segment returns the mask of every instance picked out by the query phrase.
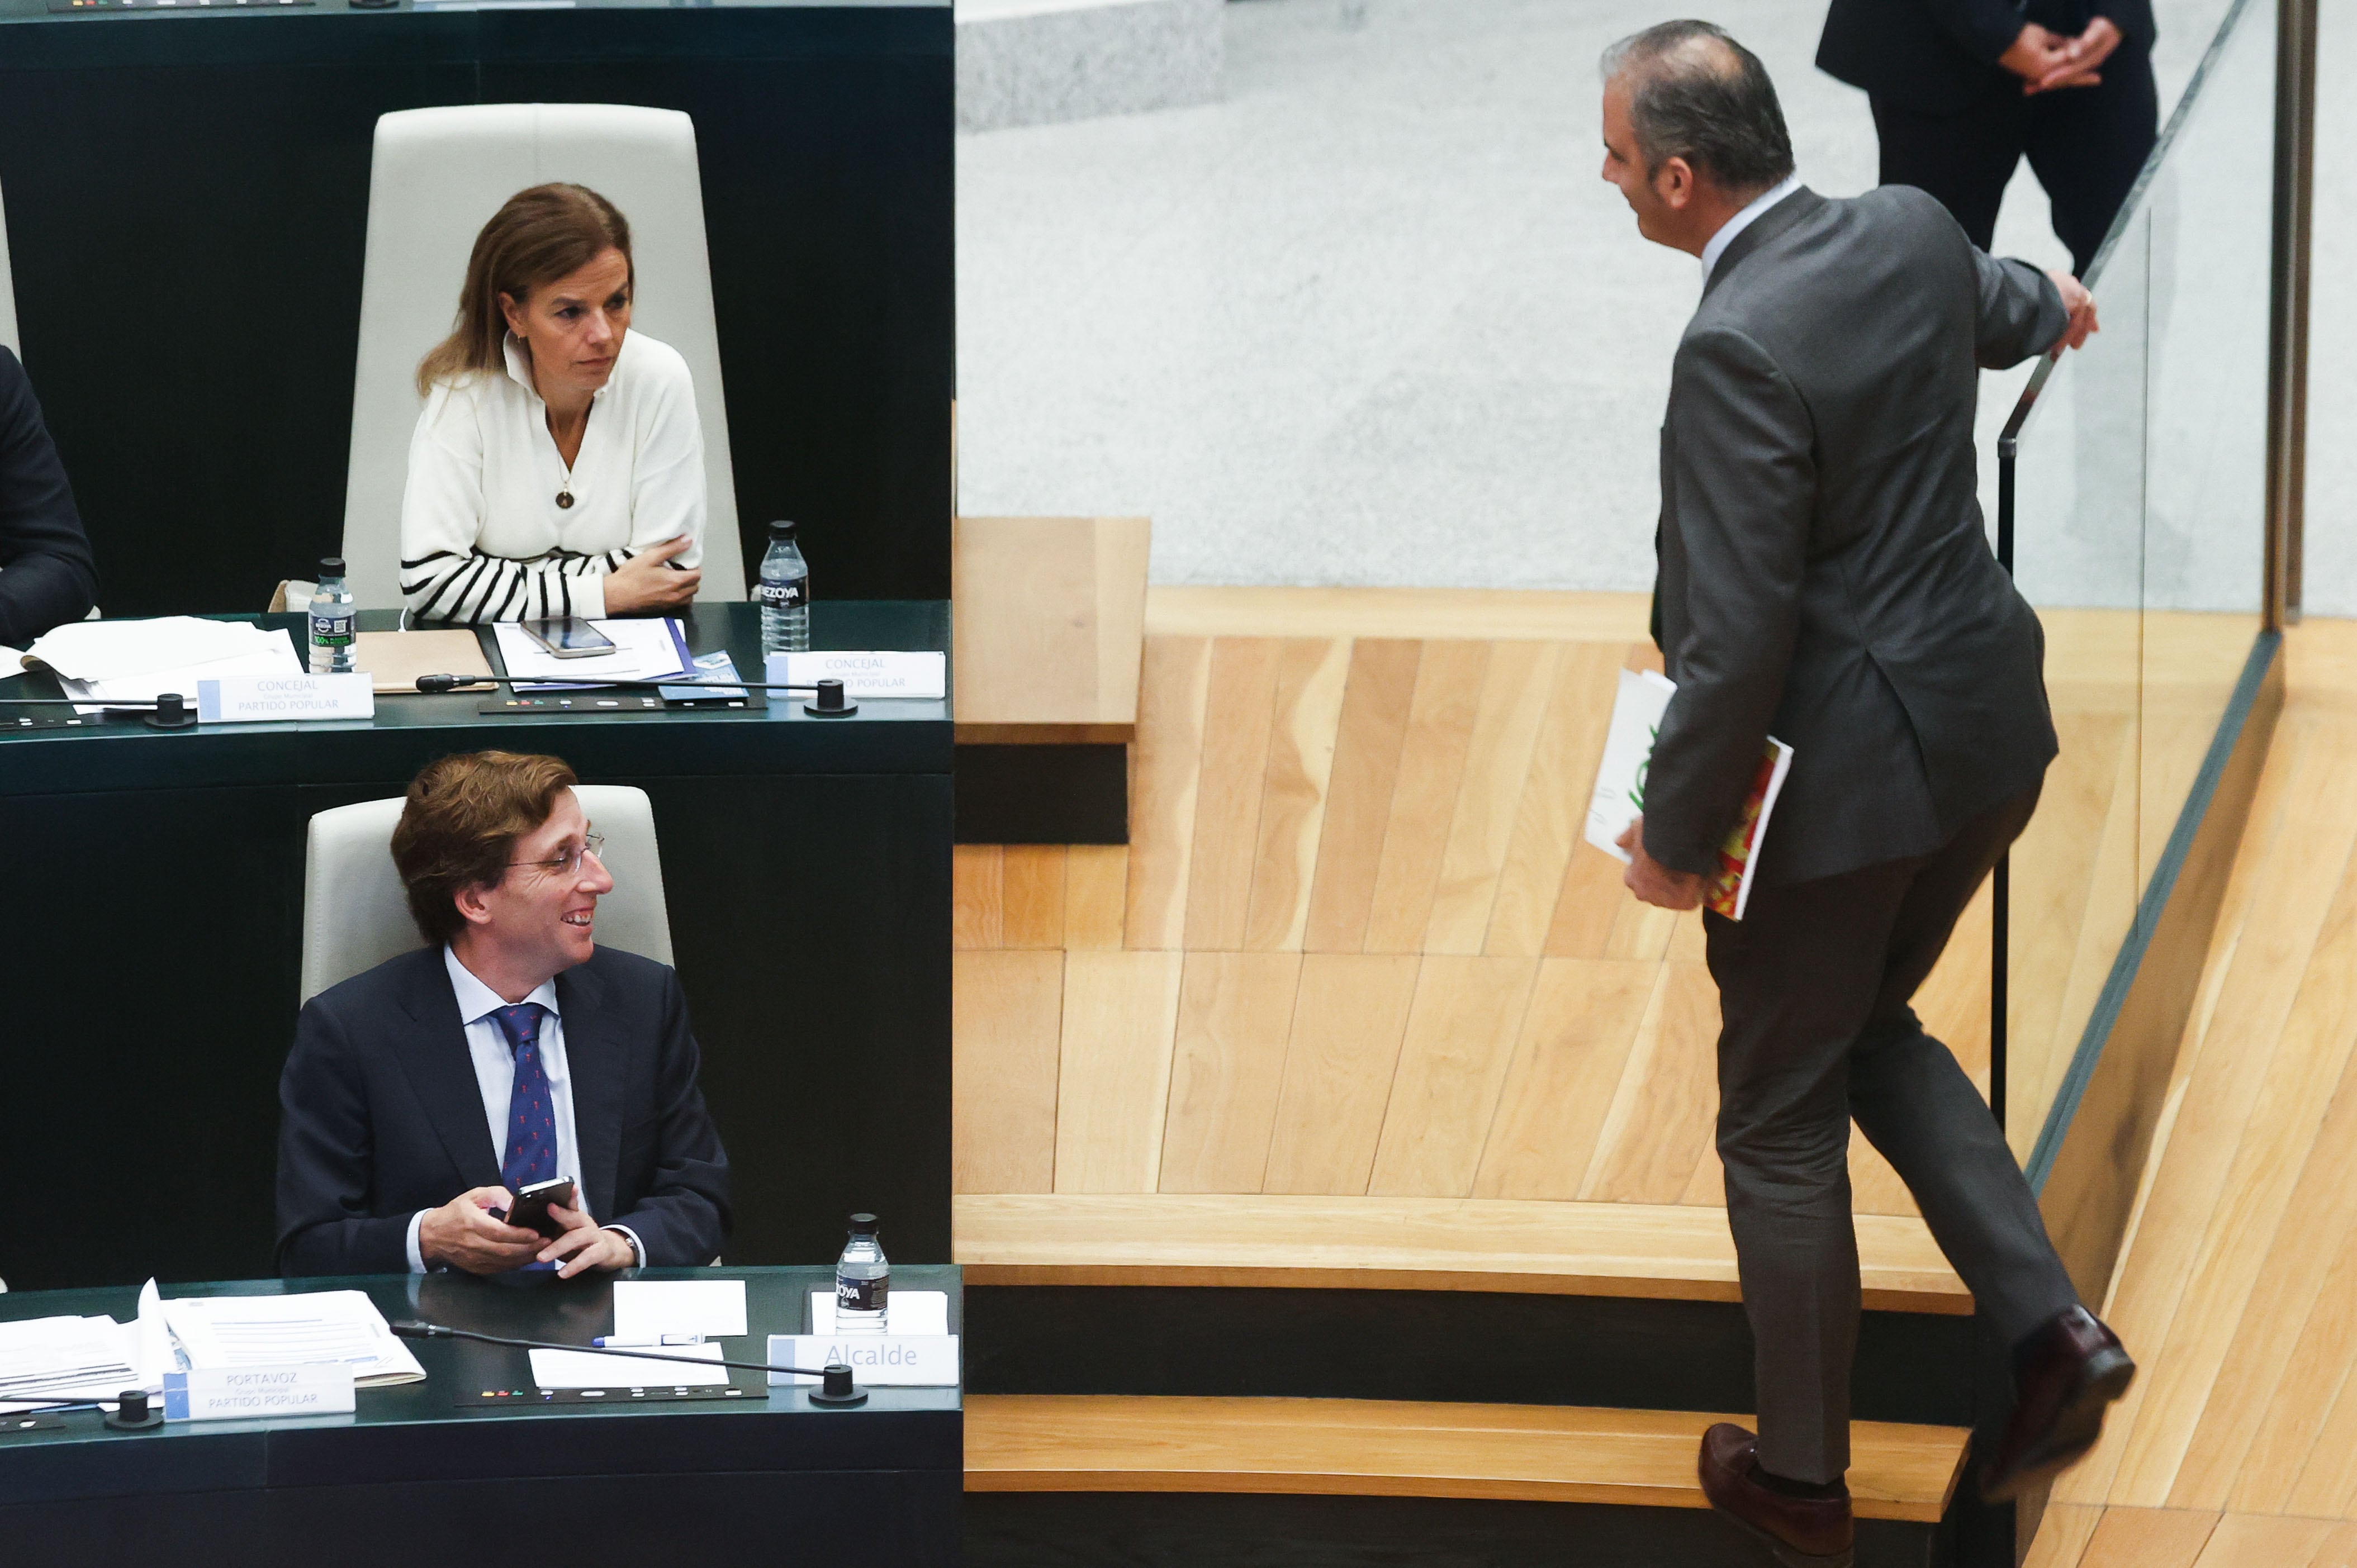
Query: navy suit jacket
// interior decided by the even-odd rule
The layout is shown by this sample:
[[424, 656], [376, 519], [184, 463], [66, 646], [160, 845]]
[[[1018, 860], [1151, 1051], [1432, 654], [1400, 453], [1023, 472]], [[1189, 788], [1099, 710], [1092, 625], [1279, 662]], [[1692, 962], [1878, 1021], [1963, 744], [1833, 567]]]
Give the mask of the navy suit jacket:
[[[277, 1176], [277, 1265], [286, 1276], [407, 1273], [406, 1232], [411, 1217], [474, 1187], [500, 1185], [500, 1164], [440, 946], [403, 955], [320, 993], [304, 1006], [281, 1080], [282, 1120]], [[572, 1085], [584, 1197], [598, 1224], [626, 1223], [641, 1240], [649, 1266], [705, 1265], [719, 1253], [729, 1225], [729, 1174], [726, 1154], [697, 1083], [699, 1058], [681, 984], [670, 966], [603, 946], [554, 981]]]

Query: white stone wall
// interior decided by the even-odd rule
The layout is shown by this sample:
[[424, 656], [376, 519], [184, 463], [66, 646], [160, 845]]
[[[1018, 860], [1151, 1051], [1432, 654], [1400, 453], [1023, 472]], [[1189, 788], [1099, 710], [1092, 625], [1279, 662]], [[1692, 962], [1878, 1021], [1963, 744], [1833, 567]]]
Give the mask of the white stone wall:
[[985, 130], [1200, 104], [1216, 101], [1221, 95], [1224, 56], [1223, 0], [956, 0], [957, 114], [961, 130]]

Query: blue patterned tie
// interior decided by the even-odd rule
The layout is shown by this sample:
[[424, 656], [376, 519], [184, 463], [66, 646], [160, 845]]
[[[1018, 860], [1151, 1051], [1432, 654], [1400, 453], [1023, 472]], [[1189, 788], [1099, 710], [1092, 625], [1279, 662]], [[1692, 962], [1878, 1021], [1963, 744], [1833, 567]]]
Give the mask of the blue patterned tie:
[[[558, 1156], [554, 1124], [554, 1101], [540, 1050], [541, 1020], [545, 1011], [539, 1004], [524, 1003], [497, 1009], [491, 1015], [511, 1047], [514, 1063], [509, 1111], [509, 1133], [501, 1171], [501, 1184], [512, 1194], [556, 1176]], [[536, 1262], [522, 1266], [527, 1269], [549, 1269], [553, 1264]]]

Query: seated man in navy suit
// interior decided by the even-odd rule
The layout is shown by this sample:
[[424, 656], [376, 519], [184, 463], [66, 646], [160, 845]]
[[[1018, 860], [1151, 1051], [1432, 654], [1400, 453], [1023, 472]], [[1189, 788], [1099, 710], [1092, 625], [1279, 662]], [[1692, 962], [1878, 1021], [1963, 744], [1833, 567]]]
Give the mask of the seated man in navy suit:
[[[278, 1265], [286, 1276], [457, 1270], [487, 1275], [535, 1266], [568, 1277], [593, 1269], [704, 1264], [716, 1259], [728, 1227], [728, 1162], [697, 1084], [698, 1057], [679, 979], [669, 966], [594, 943], [596, 904], [613, 886], [562, 760], [495, 751], [436, 759], [413, 781], [391, 849], [426, 945], [321, 993], [304, 1006], [280, 1085], [283, 1116], [277, 1179]], [[565, 1230], [554, 1240], [501, 1221], [516, 1189], [558, 1176], [574, 1176], [579, 1208], [550, 1209]]]

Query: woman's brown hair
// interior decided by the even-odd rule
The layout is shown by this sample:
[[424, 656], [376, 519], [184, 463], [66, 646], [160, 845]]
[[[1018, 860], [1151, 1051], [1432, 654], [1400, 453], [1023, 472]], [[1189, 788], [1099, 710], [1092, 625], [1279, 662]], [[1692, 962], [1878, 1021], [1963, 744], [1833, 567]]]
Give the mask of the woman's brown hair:
[[569, 765], [554, 757], [492, 751], [443, 757], [429, 764], [412, 782], [390, 846], [414, 918], [429, 945], [448, 942], [465, 924], [453, 900], [466, 887], [496, 885], [503, 878], [515, 842], [546, 823], [560, 793], [578, 781]]
[[457, 319], [451, 334], [420, 360], [416, 387], [422, 398], [438, 382], [457, 381], [470, 372], [501, 371], [507, 327], [499, 298], [503, 293], [521, 305], [536, 290], [575, 273], [608, 249], [619, 250], [635, 278], [629, 222], [613, 204], [597, 193], [577, 184], [552, 183], [527, 188], [509, 199], [479, 232], [467, 269]]

